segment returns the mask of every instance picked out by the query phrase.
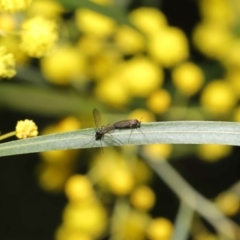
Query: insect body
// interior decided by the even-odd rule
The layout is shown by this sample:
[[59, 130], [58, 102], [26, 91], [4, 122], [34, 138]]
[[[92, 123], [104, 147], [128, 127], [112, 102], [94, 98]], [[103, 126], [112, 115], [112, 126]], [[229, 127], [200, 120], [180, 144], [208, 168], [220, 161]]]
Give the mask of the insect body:
[[113, 124], [113, 127], [116, 129], [129, 129], [140, 128], [141, 126], [141, 122], [139, 120], [135, 119], [130, 119], [132, 120], [125, 120], [119, 121]]
[[115, 129], [112, 125], [102, 126], [100, 128], [101, 120], [101, 116], [99, 111], [97, 110], [99, 109], [94, 108], [93, 111], [93, 116], [96, 128], [95, 136], [95, 140], [97, 141], [99, 140], [101, 141], [105, 134], [108, 133], [109, 133]]
[[112, 125], [108, 125], [108, 126], [97, 128], [95, 134], [95, 140], [101, 140], [107, 132], [108, 133], [109, 133], [115, 129]]
[[119, 121], [113, 124], [113, 127], [116, 129], [122, 130], [125, 129], [132, 129], [132, 130], [129, 137], [128, 142], [129, 142], [133, 129], [139, 129], [139, 130], [144, 136], [146, 138], [145, 134], [140, 130], [141, 125], [141, 121], [140, 121], [136, 119], [132, 119], [128, 120], [125, 120]]

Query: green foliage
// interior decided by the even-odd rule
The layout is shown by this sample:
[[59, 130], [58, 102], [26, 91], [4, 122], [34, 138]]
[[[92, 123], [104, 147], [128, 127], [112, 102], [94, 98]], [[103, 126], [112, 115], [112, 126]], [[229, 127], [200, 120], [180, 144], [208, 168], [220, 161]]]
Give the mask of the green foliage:
[[42, 87], [29, 85], [9, 84], [2, 84], [0, 90], [0, 107], [16, 110], [22, 109], [20, 110], [24, 112], [40, 114], [46, 116], [65, 116], [69, 114], [76, 114], [90, 112], [86, 109], [91, 109], [99, 106], [93, 100], [84, 98], [79, 94], [75, 91], [71, 90], [60, 90], [55, 88], [49, 87]]

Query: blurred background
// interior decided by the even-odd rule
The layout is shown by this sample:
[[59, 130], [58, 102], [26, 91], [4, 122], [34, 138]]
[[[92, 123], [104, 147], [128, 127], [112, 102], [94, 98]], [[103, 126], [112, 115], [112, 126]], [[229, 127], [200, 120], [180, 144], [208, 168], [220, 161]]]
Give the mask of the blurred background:
[[[0, 88], [1, 134], [14, 131], [17, 121], [31, 118], [37, 125], [40, 135], [95, 127], [91, 110], [96, 106], [102, 114], [102, 126], [124, 119], [137, 118], [143, 122], [186, 120], [217, 121], [240, 121], [240, 4], [239, 0], [90, 0], [7, 0], [0, 0]], [[176, 219], [180, 217], [184, 222], [184, 215], [179, 214], [182, 200], [139, 154], [139, 148], [135, 146], [96, 149], [57, 151], [6, 157], [2, 157], [0, 163], [0, 240], [92, 240], [97, 239], [126, 240], [165, 240], [172, 239], [176, 226]], [[144, 149], [148, 154], [160, 159], [165, 159], [171, 168], [176, 170], [193, 188], [221, 211], [229, 221], [238, 225], [240, 220], [239, 207], [240, 190], [239, 185], [239, 151], [237, 147], [214, 145], [145, 145]], [[208, 240], [220, 239], [218, 232], [198, 211], [194, 215], [183, 239]]]

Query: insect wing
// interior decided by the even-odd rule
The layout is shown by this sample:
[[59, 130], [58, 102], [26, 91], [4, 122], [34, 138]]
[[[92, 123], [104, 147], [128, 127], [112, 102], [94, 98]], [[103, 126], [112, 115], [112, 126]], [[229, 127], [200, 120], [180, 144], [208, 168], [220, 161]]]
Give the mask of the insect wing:
[[103, 130], [104, 134], [109, 133], [115, 130], [115, 127], [112, 125], [107, 125], [106, 128], [105, 126]]
[[99, 128], [101, 124], [101, 115], [97, 108], [94, 108], [93, 111], [93, 116], [96, 128]]
[[95, 136], [94, 137], [96, 141], [100, 141], [101, 147], [102, 149], [102, 142], [105, 135], [105, 134], [109, 134], [112, 135], [110, 133], [115, 130], [115, 127], [113, 125], [101, 126], [101, 115], [98, 109], [96, 108], [94, 108], [93, 111], [93, 116], [96, 128], [95, 132]]
[[123, 121], [119, 121], [113, 124], [114, 128], [117, 129], [121, 129], [130, 128], [129, 125], [129, 120], [121, 120]]

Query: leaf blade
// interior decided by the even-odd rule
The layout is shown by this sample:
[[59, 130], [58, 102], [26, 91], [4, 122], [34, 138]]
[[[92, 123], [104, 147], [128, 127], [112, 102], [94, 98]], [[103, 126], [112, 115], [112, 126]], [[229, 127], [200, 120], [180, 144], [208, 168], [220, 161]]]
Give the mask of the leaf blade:
[[[95, 129], [86, 129], [69, 132], [46, 135], [33, 138], [8, 142], [0, 144], [0, 156], [4, 156], [21, 154], [39, 152], [54, 150], [60, 150], [82, 148], [87, 148], [111, 146], [119, 146], [131, 144], [138, 145], [162, 143], [167, 144], [216, 144], [240, 146], [240, 124], [231, 122], [218, 122], [186, 121], [179, 121], [171, 122], [158, 122], [142, 124], [141, 131], [137, 129], [115, 130], [115, 132], [106, 135], [102, 142], [94, 140]], [[132, 130], [132, 135], [129, 141], [129, 136]]]

